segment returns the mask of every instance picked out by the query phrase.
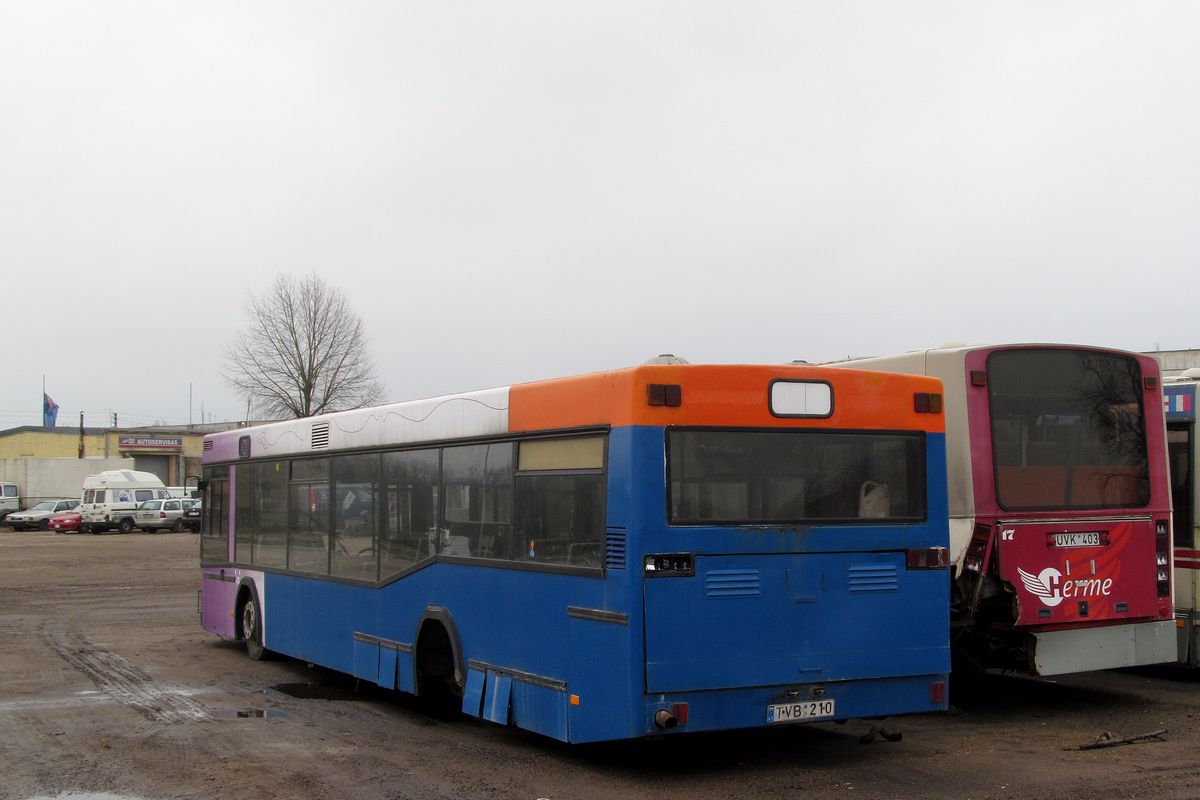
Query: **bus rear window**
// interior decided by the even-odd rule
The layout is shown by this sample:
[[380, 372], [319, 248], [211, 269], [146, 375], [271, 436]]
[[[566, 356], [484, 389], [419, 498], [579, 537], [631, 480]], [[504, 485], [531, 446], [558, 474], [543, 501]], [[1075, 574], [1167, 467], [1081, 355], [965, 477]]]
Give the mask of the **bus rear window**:
[[926, 516], [924, 433], [699, 430], [671, 429], [667, 435], [670, 523], [680, 525], [717, 524], [725, 525], [808, 524], [824, 521], [918, 521]]
[[1132, 356], [1115, 353], [1052, 348], [999, 351], [988, 356], [987, 368], [997, 503], [1004, 509], [1073, 509], [1144, 506], [1149, 502], [1150, 486], [1140, 363]]

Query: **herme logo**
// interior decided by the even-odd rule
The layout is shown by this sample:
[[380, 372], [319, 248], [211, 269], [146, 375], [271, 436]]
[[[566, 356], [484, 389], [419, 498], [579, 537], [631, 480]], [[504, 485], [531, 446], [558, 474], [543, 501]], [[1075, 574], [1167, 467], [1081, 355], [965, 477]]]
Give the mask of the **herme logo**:
[[1113, 581], [1110, 577], [1102, 579], [1094, 577], [1064, 581], [1062, 573], [1056, 568], [1048, 567], [1035, 576], [1019, 567], [1017, 571], [1026, 590], [1037, 597], [1048, 607], [1058, 606], [1065, 598], [1087, 598], [1107, 596], [1111, 594]]

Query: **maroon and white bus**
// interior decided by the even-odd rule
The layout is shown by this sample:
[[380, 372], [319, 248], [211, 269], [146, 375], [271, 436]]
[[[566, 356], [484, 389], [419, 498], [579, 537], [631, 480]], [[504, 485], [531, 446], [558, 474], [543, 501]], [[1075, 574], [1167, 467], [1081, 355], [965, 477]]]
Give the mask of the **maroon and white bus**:
[[940, 377], [944, 384], [952, 574], [951, 626], [955, 653], [977, 666], [1048, 675], [1176, 661], [1177, 647], [1172, 598], [1171, 502], [1160, 371], [1153, 357], [1087, 346], [1023, 344], [994, 346], [948, 346], [891, 356], [848, 360], [838, 365]]

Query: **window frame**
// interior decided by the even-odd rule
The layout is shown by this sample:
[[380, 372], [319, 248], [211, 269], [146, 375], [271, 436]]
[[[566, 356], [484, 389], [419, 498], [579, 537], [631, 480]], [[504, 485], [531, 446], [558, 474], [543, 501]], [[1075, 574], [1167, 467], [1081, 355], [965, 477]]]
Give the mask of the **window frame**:
[[[668, 528], [690, 529], [699, 528], [773, 528], [802, 526], [843, 527], [860, 527], [870, 525], [918, 525], [927, 523], [929, 518], [928, 434], [925, 430], [859, 429], [808, 427], [667, 426], [664, 430], [665, 496], [665, 517]], [[673, 473], [674, 462], [671, 451], [672, 435], [696, 433], [766, 434], [797, 437], [838, 436], [861, 439], [872, 437], [891, 437], [910, 446], [917, 463], [906, 463], [907, 493], [910, 499], [919, 498], [920, 513], [901, 516], [874, 517], [852, 516], [806, 516], [772, 519], [749, 519], [686, 517], [674, 514], [676, 477]], [[914, 479], [920, 482], [911, 486]]]
[[[1117, 352], [1055, 347], [1003, 349], [989, 353], [986, 360], [987, 392], [986, 431], [992, 474], [992, 492], [997, 507], [1007, 512], [1075, 512], [1105, 509], [1146, 509], [1154, 498], [1149, 461], [1150, 445], [1142, 368], [1135, 355]], [[1035, 355], [1054, 355], [1101, 359], [1111, 365], [1122, 364], [1128, 371], [1130, 393], [1124, 398], [1132, 403], [1108, 404], [1110, 412], [1136, 403], [1139, 430], [1134, 431], [1141, 452], [1134, 453], [1140, 461], [1141, 475], [1128, 476], [1139, 481], [1144, 494], [1140, 502], [1057, 502], [1053, 503], [1019, 502], [1017, 496], [1022, 488], [1004, 471], [1014, 465], [1002, 462], [1002, 445], [1007, 444], [996, 434], [1003, 423], [1000, 405], [1018, 405], [1020, 383], [1006, 383], [1004, 375], [995, 368], [1011, 361], [1021, 366], [1017, 371], [1024, 377], [1035, 373], [1030, 360]], [[1063, 468], [1063, 496], [1077, 496], [1075, 483], [1078, 466], [1073, 458], [1064, 458], [1044, 465]], [[1045, 392], [1032, 397], [1038, 405], [1032, 419], [1059, 418], [1075, 415], [1061, 413], [1069, 406], [1046, 410], [1054, 398]], [[1034, 441], [1026, 434], [1022, 448], [1032, 444], [1062, 444], [1051, 440]], [[1096, 466], [1111, 469], [1125, 465], [1110, 461]], [[1040, 371], [1054, 372], [1041, 364], [1034, 364]], [[1085, 431], [1091, 429], [1087, 422], [1077, 422]], [[1097, 442], [1090, 440], [1082, 443], [1091, 449]], [[1044, 425], [1043, 432], [1051, 431], [1051, 426]], [[1077, 393], [1080, 386], [1070, 386]]]
[[[243, 564], [254, 569], [298, 575], [308, 578], [379, 587], [395, 581], [439, 561], [466, 563], [494, 568], [595, 576], [604, 575], [603, 544], [607, 536], [608, 452], [610, 427], [567, 431], [541, 432], [465, 440], [388, 446], [324, 453], [305, 453], [286, 456], [205, 465], [206, 474], [226, 481], [225, 503], [236, 483], [229, 474], [230, 467], [253, 472], [276, 463], [287, 463], [287, 565], [261, 564], [254, 560], [257, 547], [250, 547], [250, 560], [245, 559], [236, 544], [234, 560], [202, 558], [202, 564], [230, 563]], [[502, 504], [507, 505], [510, 517], [516, 520], [517, 476], [593, 474], [601, 477], [603, 526], [599, 532], [601, 552], [598, 566], [587, 566], [522, 560], [518, 546], [505, 557], [487, 557], [475, 554], [457, 555], [447, 552], [418, 555], [418, 559], [389, 574], [381, 541], [388, 527], [388, 456], [397, 453], [431, 452], [436, 454], [435, 515], [437, 525], [446, 524], [447, 485], [445, 455], [449, 450], [480, 445], [508, 445], [512, 456]], [[373, 456], [378, 466], [373, 519], [376, 569], [374, 578], [366, 579], [334, 575], [332, 571], [333, 505], [336, 488], [333, 460], [347, 456]], [[325, 570], [320, 572], [297, 568], [292, 557], [292, 538], [295, 512], [292, 491], [305, 486], [319, 487], [329, 493], [321, 518], [328, 518]], [[519, 448], [523, 442], [590, 437], [602, 439], [602, 467], [581, 469], [518, 470]], [[315, 472], [302, 468], [297, 479], [295, 466], [298, 462], [322, 462]], [[212, 515], [206, 511], [202, 532], [211, 540]], [[256, 512], [251, 514], [252, 535], [257, 534], [258, 516]], [[207, 498], [215, 495], [214, 481], [209, 479]], [[252, 483], [252, 493], [260, 489], [257, 477]], [[224, 531], [226, 546], [233, 531]], [[515, 520], [505, 523], [514, 532]]]

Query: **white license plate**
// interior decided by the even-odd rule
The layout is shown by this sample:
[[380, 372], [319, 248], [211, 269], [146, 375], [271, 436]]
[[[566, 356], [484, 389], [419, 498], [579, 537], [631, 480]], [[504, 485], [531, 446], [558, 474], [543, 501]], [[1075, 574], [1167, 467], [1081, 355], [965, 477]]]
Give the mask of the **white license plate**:
[[832, 698], [819, 700], [767, 705], [767, 711], [768, 723], [779, 723], [821, 718], [834, 716], [835, 710], [835, 702]]
[[1099, 532], [1080, 532], [1076, 533], [1053, 533], [1054, 546], [1059, 547], [1082, 547], [1099, 546], [1101, 543], [1101, 536]]

